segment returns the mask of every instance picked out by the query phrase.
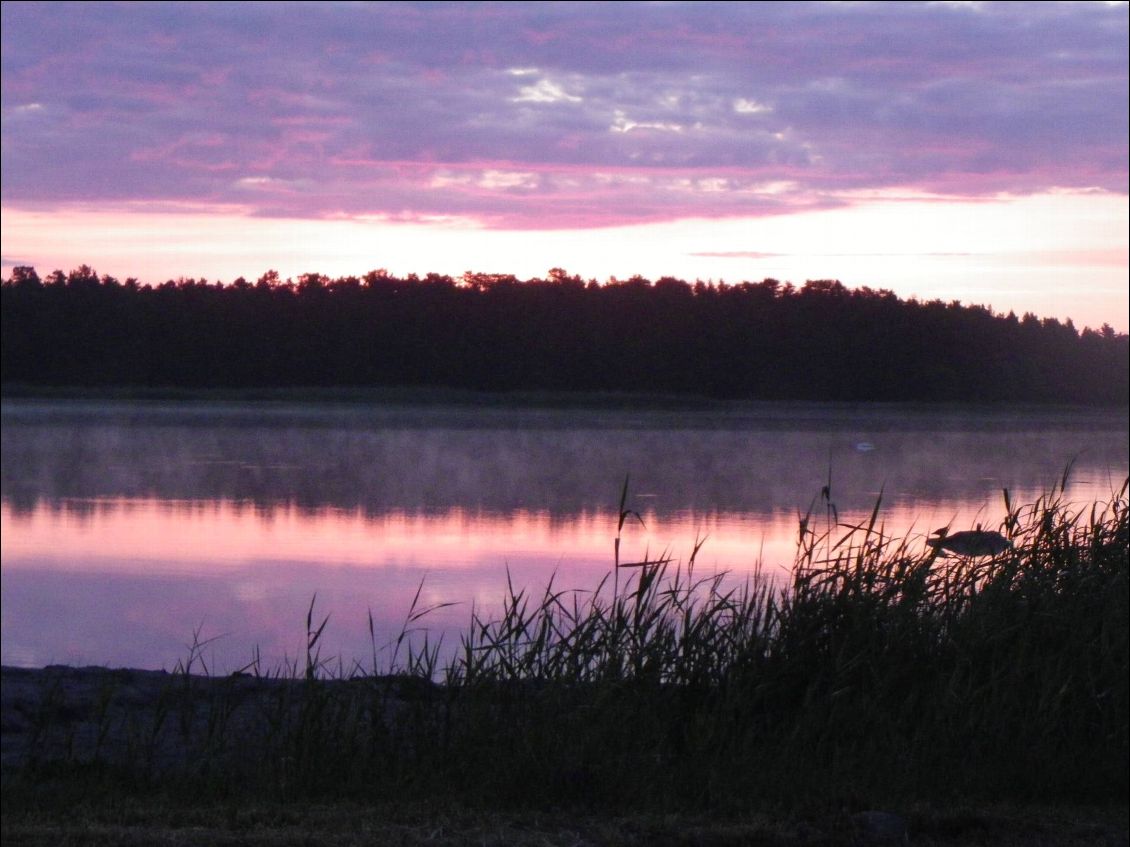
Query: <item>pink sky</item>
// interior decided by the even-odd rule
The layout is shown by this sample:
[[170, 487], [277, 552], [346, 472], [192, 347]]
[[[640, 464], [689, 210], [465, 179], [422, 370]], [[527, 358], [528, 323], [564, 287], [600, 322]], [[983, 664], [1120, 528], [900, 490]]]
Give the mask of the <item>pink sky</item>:
[[46, 4], [5, 2], [3, 14], [3, 266], [34, 265], [42, 274], [88, 262], [101, 272], [153, 282], [185, 275], [226, 280], [265, 272], [357, 274], [382, 266], [398, 273], [485, 271], [538, 277], [557, 265], [589, 278], [674, 275], [688, 279], [835, 278], [920, 298], [954, 300], [1128, 330], [1128, 12], [1126, 3], [756, 4]]

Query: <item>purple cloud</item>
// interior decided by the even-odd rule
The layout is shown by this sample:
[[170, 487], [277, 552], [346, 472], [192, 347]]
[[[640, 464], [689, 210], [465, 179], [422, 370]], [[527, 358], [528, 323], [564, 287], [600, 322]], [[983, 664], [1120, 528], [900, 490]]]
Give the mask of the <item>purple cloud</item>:
[[3, 201], [16, 206], [126, 202], [228, 204], [262, 215], [419, 217], [460, 215], [497, 227], [546, 228], [605, 225], [693, 217], [763, 215], [841, 205], [844, 192], [898, 188], [963, 198], [1064, 188], [1127, 192], [1128, 8], [1101, 4], [408, 4], [10, 4], [3, 4]]

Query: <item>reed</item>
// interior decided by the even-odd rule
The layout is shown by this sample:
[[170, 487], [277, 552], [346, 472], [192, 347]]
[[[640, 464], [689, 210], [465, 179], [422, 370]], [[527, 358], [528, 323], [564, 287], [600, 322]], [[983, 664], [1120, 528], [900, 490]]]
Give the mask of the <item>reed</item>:
[[[622, 491], [613, 573], [589, 590], [562, 590], [552, 582], [537, 594], [508, 582], [501, 613], [490, 617], [475, 611], [450, 661], [423, 628], [429, 610], [414, 603], [383, 659], [370, 618], [373, 653], [368, 666], [323, 660], [318, 647], [329, 618], [307, 612], [305, 661], [265, 674], [257, 663], [209, 686], [192, 684], [201, 653], [194, 647], [181, 669], [182, 695], [169, 699], [148, 747], [159, 750], [177, 732], [185, 752], [177, 767], [144, 768], [150, 784], [184, 786], [218, 795], [278, 798], [347, 797], [369, 801], [411, 796], [447, 797], [473, 805], [734, 812], [767, 805], [861, 807], [944, 798], [1018, 802], [1124, 802], [1128, 789], [1128, 569], [1130, 525], [1126, 482], [1109, 502], [1076, 507], [1064, 500], [1065, 479], [1033, 504], [1016, 505], [1005, 491], [1007, 550], [993, 557], [944, 557], [933, 547], [885, 533], [878, 501], [867, 522], [839, 524], [829, 485], [822, 494], [823, 530], [802, 517], [792, 578], [777, 585], [759, 573], [746, 580], [695, 572], [699, 540], [684, 563], [667, 554], [621, 563], [618, 541], [632, 512]], [[126, 769], [141, 769], [141, 761], [117, 762]]]

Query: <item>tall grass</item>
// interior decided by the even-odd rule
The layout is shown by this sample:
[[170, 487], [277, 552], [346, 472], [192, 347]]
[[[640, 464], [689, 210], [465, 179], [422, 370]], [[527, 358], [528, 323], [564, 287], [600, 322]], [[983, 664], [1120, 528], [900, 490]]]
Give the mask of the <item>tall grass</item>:
[[245, 674], [221, 681], [190, 703], [180, 699], [182, 738], [190, 753], [163, 777], [226, 795], [395, 797], [420, 792], [494, 806], [560, 804], [604, 808], [741, 810], [761, 803], [864, 805], [927, 798], [1125, 800], [1128, 788], [1128, 569], [1130, 526], [1126, 483], [1109, 503], [1075, 507], [1065, 501], [1063, 484], [1030, 505], [1015, 506], [1005, 491], [1007, 515], [1000, 526], [1014, 546], [995, 558], [945, 557], [920, 541], [886, 534], [879, 502], [865, 523], [840, 525], [828, 486], [821, 496], [825, 515], [821, 532], [809, 515], [801, 520], [797, 558], [786, 584], [696, 573], [697, 542], [685, 563], [666, 555], [621, 563], [618, 541], [631, 512], [622, 493], [612, 575], [590, 590], [563, 590], [552, 583], [538, 594], [508, 583], [500, 615], [473, 614], [453, 659], [442, 665], [439, 645], [416, 633], [428, 610], [413, 605], [383, 665], [373, 629], [372, 666], [334, 667], [320, 657], [319, 641], [328, 621], [308, 611], [306, 660], [257, 680]]

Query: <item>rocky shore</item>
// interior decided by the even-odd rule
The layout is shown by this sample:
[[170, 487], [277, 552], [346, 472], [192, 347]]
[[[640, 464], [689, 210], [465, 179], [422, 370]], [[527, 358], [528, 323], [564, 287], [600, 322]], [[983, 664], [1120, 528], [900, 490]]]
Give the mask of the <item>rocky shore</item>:
[[[6, 775], [28, 765], [66, 762], [85, 765], [94, 762], [137, 769], [155, 774], [194, 770], [193, 757], [206, 748], [211, 757], [238, 756], [267, 735], [271, 721], [299, 710], [305, 696], [303, 680], [242, 674], [214, 677], [163, 671], [57, 666], [35, 669], [4, 666], [0, 671], [0, 770]], [[369, 677], [355, 680], [325, 680], [318, 684], [323, 693], [357, 708], [379, 708], [393, 712], [407, 701], [430, 695], [435, 688], [417, 679]]]

